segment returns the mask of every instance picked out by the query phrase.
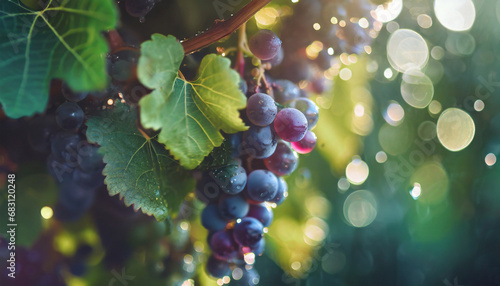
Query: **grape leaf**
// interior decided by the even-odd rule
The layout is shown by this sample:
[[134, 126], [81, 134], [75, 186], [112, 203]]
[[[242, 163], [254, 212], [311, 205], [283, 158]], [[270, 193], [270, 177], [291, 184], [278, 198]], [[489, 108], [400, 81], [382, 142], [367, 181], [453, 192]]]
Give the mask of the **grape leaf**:
[[195, 182], [190, 173], [181, 167], [178, 162], [173, 159], [163, 145], [153, 138], [145, 138], [136, 127], [136, 111], [123, 104], [118, 103], [114, 110], [108, 110], [103, 112], [98, 116], [91, 117], [87, 122], [87, 137], [89, 142], [101, 145], [99, 152], [104, 155], [104, 161], [106, 165], [103, 172], [110, 195], [120, 194], [127, 206], [134, 205], [135, 210], [141, 209], [144, 213], [155, 216], [157, 220], [163, 220], [177, 212], [180, 205], [186, 194], [193, 190]]
[[158, 138], [159, 142], [164, 143], [174, 156], [186, 169], [192, 169], [199, 165], [212, 150], [222, 144], [224, 138], [220, 132], [234, 133], [248, 129], [239, 117], [238, 109], [243, 109], [246, 105], [246, 96], [238, 89], [239, 75], [230, 68], [230, 61], [226, 58], [213, 54], [205, 56], [200, 64], [198, 78], [191, 82], [187, 81], [177, 76], [177, 72], [183, 57], [182, 46], [171, 36], [167, 37], [157, 34], [142, 45], [138, 68], [138, 75], [141, 82], [154, 91], [141, 99], [139, 103], [141, 107], [141, 122], [146, 128], [162, 129]]
[[48, 100], [49, 86], [51, 78], [60, 78], [67, 82], [71, 89], [76, 91], [97, 90], [104, 89], [107, 82], [104, 56], [109, 49], [101, 31], [115, 28], [117, 20], [117, 12], [112, 0], [89, 0], [83, 1], [61, 0], [49, 0], [45, 8], [40, 11], [34, 11], [24, 6], [17, 0], [1, 0], [0, 5], [0, 85], [2, 89], [0, 96], [0, 101], [7, 116], [14, 118], [31, 115], [44, 110]]
[[204, 170], [211, 170], [232, 164], [234, 161], [232, 156], [233, 148], [230, 139], [225, 139], [220, 147], [216, 147], [211, 151], [209, 155], [205, 157], [203, 161], [198, 165], [197, 169]]

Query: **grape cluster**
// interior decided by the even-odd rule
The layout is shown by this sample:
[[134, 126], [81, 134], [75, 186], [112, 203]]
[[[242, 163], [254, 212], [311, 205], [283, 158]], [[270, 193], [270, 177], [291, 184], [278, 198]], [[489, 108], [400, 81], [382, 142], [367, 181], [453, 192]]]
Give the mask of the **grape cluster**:
[[[82, 130], [82, 124], [84, 120], [84, 112], [78, 103], [86, 98], [87, 94], [77, 93], [73, 92], [68, 88], [63, 85], [62, 92], [67, 101], [61, 104], [57, 109], [55, 113], [55, 120], [52, 120], [50, 116], [45, 118], [39, 125], [40, 130], [46, 130], [38, 134], [46, 142], [43, 146], [50, 149], [50, 154], [47, 159], [47, 164], [49, 172], [58, 182], [59, 190], [59, 201], [56, 207], [56, 215], [60, 220], [71, 221], [80, 218], [93, 203], [96, 189], [103, 185], [103, 178], [101, 174], [103, 166], [102, 157], [97, 151], [99, 146], [88, 143]], [[58, 125], [56, 127], [53, 121]]]
[[[201, 214], [201, 223], [209, 231], [208, 241], [212, 254], [207, 262], [206, 269], [211, 276], [221, 278], [230, 274], [231, 268], [240, 270], [245, 272], [242, 277], [247, 277], [247, 285], [255, 285], [259, 277], [250, 266], [237, 268], [246, 264], [253, 264], [255, 256], [261, 255], [265, 247], [264, 235], [273, 219], [272, 208], [278, 206], [286, 199], [288, 192], [287, 184], [283, 177], [289, 175], [298, 167], [298, 152], [304, 154], [312, 151], [316, 143], [316, 138], [311, 129], [315, 126], [318, 119], [318, 108], [313, 101], [307, 98], [295, 84], [287, 80], [277, 80], [273, 82], [268, 78], [269, 90], [267, 94], [255, 78], [248, 78], [248, 84], [242, 79], [239, 87], [248, 97], [246, 110], [242, 113], [242, 117], [249, 128], [246, 132], [231, 135], [227, 140], [231, 140], [233, 160], [229, 165], [209, 170], [203, 173], [196, 188], [196, 197], [206, 204]], [[281, 41], [271, 30], [261, 30], [249, 40], [249, 47], [254, 56], [261, 60], [278, 63], [281, 56]]]
[[367, 0], [300, 0], [294, 7], [292, 15], [284, 20], [283, 28], [281, 36], [284, 44], [284, 61], [276, 72], [279, 76], [297, 83], [303, 80], [309, 80], [313, 91], [320, 93], [325, 89], [325, 79], [321, 76], [323, 72], [331, 67], [334, 57], [343, 53], [356, 54], [362, 53], [365, 47], [371, 43], [372, 39], [376, 36], [375, 21], [369, 12], [375, 7], [373, 3]]

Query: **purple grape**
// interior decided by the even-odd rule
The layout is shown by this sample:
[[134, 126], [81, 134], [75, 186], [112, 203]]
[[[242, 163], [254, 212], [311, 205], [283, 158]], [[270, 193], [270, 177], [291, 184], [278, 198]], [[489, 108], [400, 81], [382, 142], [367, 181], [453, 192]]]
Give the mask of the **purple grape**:
[[254, 201], [263, 202], [272, 199], [276, 194], [278, 190], [278, 181], [275, 175], [271, 172], [267, 170], [255, 170], [250, 173], [248, 177], [247, 190], [247, 195], [250, 199]]
[[251, 95], [247, 102], [246, 114], [251, 123], [255, 125], [263, 127], [271, 124], [276, 116], [277, 112], [277, 107], [273, 99], [269, 95], [262, 93], [258, 93]]
[[283, 61], [284, 57], [284, 53], [283, 48], [280, 48], [280, 49], [276, 55], [272, 58], [268, 60], [265, 60], [262, 62], [271, 64], [272, 67], [278, 66]]
[[82, 110], [79, 105], [73, 102], [67, 102], [62, 104], [57, 108], [56, 113], [56, 120], [58, 124], [61, 128], [69, 130], [79, 128], [83, 122], [84, 118], [84, 114]]
[[257, 219], [250, 217], [245, 217], [237, 222], [234, 227], [233, 232], [234, 239], [240, 246], [245, 247], [254, 247], [262, 239], [263, 235], [263, 230], [264, 226]]
[[204, 173], [202, 177], [198, 182], [196, 186], [195, 191], [196, 198], [206, 204], [218, 202], [219, 198], [223, 193], [219, 185], [215, 181], [208, 173]]
[[309, 153], [315, 148], [317, 140], [316, 136], [312, 131], [308, 130], [305, 136], [302, 140], [296, 142], [292, 142], [291, 144], [294, 150], [299, 153], [301, 154], [305, 154]]
[[86, 144], [79, 149], [77, 158], [80, 169], [86, 172], [90, 173], [101, 170], [104, 164], [102, 155], [98, 153], [99, 146], [94, 145], [90, 144]]
[[259, 242], [254, 245], [250, 247], [242, 247], [242, 252], [246, 254], [247, 253], [253, 253], [257, 256], [261, 255], [263, 252], [265, 248], [265, 239], [261, 239]]
[[81, 140], [80, 136], [72, 132], [58, 132], [52, 140], [51, 145], [51, 151], [54, 156], [54, 159], [60, 162], [68, 162], [75, 163], [77, 160], [77, 149]]
[[278, 135], [282, 139], [288, 142], [292, 142], [299, 141], [304, 137], [306, 132], [308, 128], [308, 123], [306, 118], [303, 113], [296, 109], [290, 108], [286, 108], [279, 111], [275, 119], [274, 124], [275, 130]]
[[249, 47], [251, 52], [258, 58], [262, 60], [269, 60], [277, 55], [281, 47], [281, 41], [277, 35], [273, 31], [264, 29], [260, 30], [250, 38], [249, 43]]
[[255, 126], [251, 126], [248, 130], [244, 132], [242, 141], [240, 155], [247, 155], [253, 158], [261, 159], [266, 158], [272, 155], [276, 148], [277, 144], [277, 140], [275, 135], [270, 126], [262, 127]]
[[287, 107], [294, 108], [302, 112], [305, 116], [308, 122], [308, 129], [311, 130], [315, 127], [318, 121], [319, 117], [319, 109], [317, 105], [311, 100], [307, 98], [301, 97], [290, 102], [287, 106]]
[[238, 246], [235, 242], [233, 236], [232, 231], [225, 230], [221, 230], [213, 234], [210, 241], [210, 247], [213, 253], [216, 258], [228, 260], [237, 256], [238, 252]]
[[218, 204], [219, 212], [223, 218], [230, 220], [240, 218], [246, 216], [249, 210], [249, 205], [247, 201], [241, 196], [237, 195], [223, 195], [220, 199]]
[[283, 176], [290, 175], [296, 168], [298, 164], [298, 156], [296, 152], [290, 147], [289, 143], [283, 141], [279, 141], [276, 150], [274, 154], [268, 158], [264, 159], [264, 162], [266, 166], [270, 171], [279, 176]]
[[126, 0], [125, 4], [127, 12], [132, 16], [137, 17], [143, 17], [151, 11], [155, 4], [155, 0]]
[[206, 265], [206, 270], [209, 275], [215, 278], [222, 278], [226, 276], [230, 275], [230, 270], [229, 263], [224, 260], [218, 259], [213, 255], [211, 255], [208, 259]]
[[300, 89], [292, 82], [288, 80], [276, 80], [273, 84], [273, 92], [274, 98], [278, 103], [282, 104], [286, 104], [286, 103], [299, 97], [300, 95]]
[[214, 231], [219, 231], [225, 228], [227, 224], [227, 221], [223, 218], [219, 212], [219, 210], [218, 205], [214, 204], [208, 204], [203, 210], [201, 214], [201, 223], [207, 230]]
[[278, 205], [282, 204], [288, 195], [288, 187], [286, 181], [281, 177], [278, 178], [279, 187], [278, 185], [278, 190], [276, 196], [270, 200], [268, 201], [271, 202], [276, 203], [276, 205]]
[[263, 204], [251, 204], [247, 215], [248, 217], [252, 217], [258, 220], [262, 223], [264, 227], [268, 227], [271, 223], [273, 219], [273, 214], [272, 209]]
[[245, 169], [240, 166], [236, 165], [230, 165], [223, 167], [219, 168], [212, 171], [209, 174], [221, 189], [224, 193], [234, 195], [240, 193], [246, 185], [247, 179], [247, 175]]

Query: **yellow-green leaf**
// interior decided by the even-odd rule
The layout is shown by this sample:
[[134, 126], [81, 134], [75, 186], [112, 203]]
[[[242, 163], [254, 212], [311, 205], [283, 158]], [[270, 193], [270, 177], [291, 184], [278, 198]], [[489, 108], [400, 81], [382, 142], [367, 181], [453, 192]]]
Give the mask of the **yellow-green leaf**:
[[[230, 68], [230, 61], [226, 58], [213, 54], [205, 56], [200, 65], [197, 79], [192, 82], [177, 77], [177, 70], [182, 60], [181, 53], [182, 46], [172, 38], [154, 34], [152, 40], [143, 44], [141, 56], [138, 67], [138, 74], [141, 81], [148, 87], [155, 90], [140, 101], [141, 111], [141, 122], [145, 128], [161, 129], [158, 140], [166, 145], [175, 158], [179, 160], [184, 167], [192, 169], [199, 165], [212, 150], [222, 144], [224, 138], [220, 131], [234, 133], [248, 129], [239, 117], [238, 109], [243, 109], [246, 105], [246, 96], [239, 90], [238, 83], [240, 79], [238, 74]], [[174, 70], [176, 77], [172, 81]]]

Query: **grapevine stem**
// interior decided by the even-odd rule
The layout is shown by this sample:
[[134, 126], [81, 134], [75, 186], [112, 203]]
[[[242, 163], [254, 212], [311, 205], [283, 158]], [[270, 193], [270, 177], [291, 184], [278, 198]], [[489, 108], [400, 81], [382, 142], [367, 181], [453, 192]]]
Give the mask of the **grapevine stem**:
[[231, 34], [250, 19], [252, 16], [269, 3], [272, 1], [270, 0], [252, 0], [232, 17], [227, 20], [217, 21], [205, 32], [196, 37], [185, 40], [182, 45], [186, 54], [190, 54], [199, 50]]
[[244, 77], [244, 73], [245, 61], [243, 51], [244, 47], [246, 44], [246, 23], [247, 22], [243, 23], [239, 29], [238, 42], [238, 51], [236, 56], [236, 60], [235, 69], [239, 73], [242, 78]]
[[186, 81], [185, 77], [184, 76], [180, 70], [178, 72], [179, 77], [183, 80]]

